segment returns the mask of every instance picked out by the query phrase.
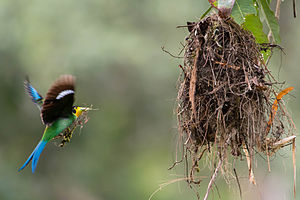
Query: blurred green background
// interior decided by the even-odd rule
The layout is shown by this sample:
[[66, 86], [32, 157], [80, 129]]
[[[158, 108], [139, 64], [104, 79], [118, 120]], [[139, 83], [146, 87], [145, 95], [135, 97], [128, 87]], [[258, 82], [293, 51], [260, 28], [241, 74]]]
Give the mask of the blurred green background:
[[[0, 200], [28, 200], [41, 199], [132, 200], [148, 199], [161, 183], [184, 177], [184, 164], [171, 171], [166, 170], [174, 162], [177, 137], [176, 118], [173, 112], [175, 104], [177, 79], [180, 72], [178, 66], [183, 60], [173, 58], [162, 51], [161, 45], [176, 55], [181, 49], [181, 43], [187, 34], [187, 29], [176, 29], [176, 25], [185, 25], [186, 21], [196, 21], [208, 7], [208, 2], [197, 0], [85, 0], [33, 0], [29, 1], [13, 0], [0, 0], [0, 101], [1, 109], [0, 132]], [[24, 92], [23, 85], [25, 75], [29, 76], [33, 85], [44, 95], [51, 84], [60, 74], [74, 74], [77, 78], [77, 86], [76, 103], [80, 105], [92, 105], [100, 110], [89, 113], [90, 119], [83, 129], [77, 130], [70, 143], [61, 149], [54, 143], [48, 144], [41, 157], [35, 174], [31, 174], [30, 165], [18, 174], [17, 170], [30, 154], [41, 137], [44, 128], [39, 117], [39, 112]], [[296, 86], [292, 93], [295, 97], [299, 96], [300, 76], [299, 56], [300, 48], [300, 20], [292, 18], [292, 3], [288, 1], [282, 4], [280, 24], [282, 44], [286, 55], [277, 50], [273, 60], [272, 72], [282, 80], [286, 80], [287, 86]], [[288, 147], [271, 161], [272, 172], [268, 174], [266, 161], [259, 161], [255, 169], [264, 188], [270, 185], [268, 181], [276, 185], [271, 187], [270, 193], [283, 192], [287, 199], [292, 197], [293, 178], [291, 152]], [[156, 194], [153, 199], [173, 200], [186, 199], [196, 199], [196, 195], [188, 186], [184, 180], [169, 185]], [[220, 177], [217, 182], [220, 198], [215, 188], [209, 199], [239, 199], [239, 194], [235, 183], [228, 187]], [[238, 171], [242, 176], [244, 199], [251, 199], [251, 190], [247, 186], [247, 171], [245, 161], [241, 161]], [[289, 95], [289, 109], [297, 125], [300, 119], [299, 106], [296, 99]], [[202, 198], [207, 184], [206, 178], [199, 191]], [[203, 176], [210, 176], [209, 171], [203, 170]]]

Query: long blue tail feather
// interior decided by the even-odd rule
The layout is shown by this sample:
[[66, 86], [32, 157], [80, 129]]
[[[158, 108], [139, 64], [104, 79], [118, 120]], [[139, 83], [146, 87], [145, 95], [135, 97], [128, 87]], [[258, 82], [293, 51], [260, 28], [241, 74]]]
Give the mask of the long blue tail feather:
[[39, 159], [40, 155], [44, 148], [47, 143], [46, 141], [40, 141], [34, 150], [26, 161], [20, 168], [18, 171], [20, 171], [26, 167], [32, 159], [32, 172], [33, 174], [36, 168], [37, 164], [37, 163]]
[[18, 172], [24, 169], [28, 164], [31, 160], [35, 151], [33, 151], [29, 157], [23, 165], [19, 168]]

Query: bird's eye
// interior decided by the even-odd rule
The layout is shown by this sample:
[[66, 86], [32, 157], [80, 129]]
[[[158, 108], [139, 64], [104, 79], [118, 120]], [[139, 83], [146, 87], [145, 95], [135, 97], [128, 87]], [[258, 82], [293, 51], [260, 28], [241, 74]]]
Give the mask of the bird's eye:
[[74, 114], [76, 114], [76, 107], [73, 107], [72, 112]]

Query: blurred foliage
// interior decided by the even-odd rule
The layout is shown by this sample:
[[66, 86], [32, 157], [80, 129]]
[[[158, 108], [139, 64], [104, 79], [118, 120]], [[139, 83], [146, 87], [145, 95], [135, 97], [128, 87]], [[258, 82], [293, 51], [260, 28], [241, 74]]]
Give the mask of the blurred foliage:
[[[130, 0], [126, 1], [90, 0], [85, 1], [73, 0], [49, 0], [39, 1], [1, 0], [0, 5], [0, 90], [1, 119], [0, 162], [0, 199], [26, 200], [43, 199], [148, 199], [161, 183], [184, 177], [184, 164], [171, 171], [166, 170], [174, 161], [177, 137], [176, 118], [173, 114], [176, 95], [176, 82], [181, 69], [177, 67], [183, 61], [171, 57], [161, 50], [162, 45], [175, 54], [180, 52], [187, 30], [174, 28], [196, 19], [208, 8], [208, 2], [196, 0], [181, 1], [177, 0]], [[60, 75], [68, 73], [73, 74], [77, 77], [76, 105], [92, 105], [100, 111], [89, 112], [90, 119], [83, 129], [76, 131], [71, 143], [60, 149], [55, 142], [48, 144], [41, 157], [34, 175], [28, 167], [18, 174], [17, 170], [31, 152], [40, 139], [44, 128], [39, 117], [39, 112], [24, 93], [23, 82], [26, 74], [30, 77], [32, 83], [41, 94], [45, 94], [52, 82]], [[283, 7], [281, 22], [283, 26], [282, 38], [287, 56], [276, 56], [274, 70], [280, 69], [280, 77], [295, 87], [297, 97], [299, 81], [298, 56], [300, 41], [297, 37], [300, 30], [298, 21], [294, 21], [288, 14], [291, 9]], [[156, 194], [152, 199], [196, 199], [195, 193], [182, 181], [169, 185]], [[221, 181], [218, 185], [222, 199], [238, 198], [238, 192], [231, 193], [226, 184]], [[300, 112], [296, 100], [291, 97], [290, 105], [296, 122], [300, 120]], [[288, 183], [292, 186], [292, 164], [286, 164], [286, 169], [277, 170], [287, 176]], [[282, 166], [282, 162], [290, 162], [291, 154], [287, 151], [288, 159], [279, 157], [270, 164]], [[200, 193], [207, 188], [200, 188]], [[281, 62], [282, 69], [277, 64]], [[216, 191], [212, 197], [217, 197]]]

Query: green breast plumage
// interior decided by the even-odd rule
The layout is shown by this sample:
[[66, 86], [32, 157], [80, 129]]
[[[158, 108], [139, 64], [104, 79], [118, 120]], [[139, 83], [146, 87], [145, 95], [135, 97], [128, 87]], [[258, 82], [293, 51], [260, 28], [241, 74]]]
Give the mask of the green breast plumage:
[[76, 118], [76, 116], [72, 114], [70, 117], [66, 118], [60, 118], [58, 119], [49, 126], [46, 127], [44, 134], [42, 138], [43, 141], [48, 141], [57, 136], [61, 133], [73, 123]]

